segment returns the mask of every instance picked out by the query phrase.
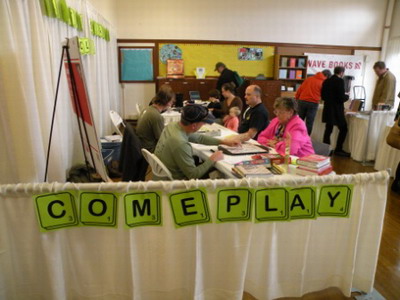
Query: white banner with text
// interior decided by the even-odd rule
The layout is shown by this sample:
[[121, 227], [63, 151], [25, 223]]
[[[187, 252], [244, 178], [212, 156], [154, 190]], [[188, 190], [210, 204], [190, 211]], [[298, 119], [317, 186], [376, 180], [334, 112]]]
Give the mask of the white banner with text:
[[345, 68], [345, 76], [354, 76], [356, 82], [362, 82], [363, 75], [365, 62], [364, 63], [365, 58], [361, 55], [342, 55], [307, 53], [304, 54], [308, 56], [307, 74], [315, 74], [329, 68], [333, 75], [333, 69], [337, 66], [341, 66]]

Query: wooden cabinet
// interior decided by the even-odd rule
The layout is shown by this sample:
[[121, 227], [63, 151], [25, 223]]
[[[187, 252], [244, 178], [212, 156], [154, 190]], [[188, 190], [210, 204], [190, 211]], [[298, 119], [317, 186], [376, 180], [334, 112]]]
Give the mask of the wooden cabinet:
[[177, 95], [178, 93], [183, 94], [183, 99], [188, 101], [189, 97], [189, 91], [199, 91], [202, 100], [207, 100], [209, 91], [216, 88], [217, 78], [197, 79], [191, 78], [177, 79], [163, 78], [159, 78], [156, 82], [156, 89], [158, 90], [161, 85], [165, 84], [169, 84]]
[[281, 89], [282, 81], [278, 80], [250, 80], [250, 84], [253, 85], [253, 84], [257, 85], [261, 88], [262, 92], [262, 101], [268, 111], [270, 119], [274, 118], [275, 116], [273, 107], [275, 99], [281, 96]]

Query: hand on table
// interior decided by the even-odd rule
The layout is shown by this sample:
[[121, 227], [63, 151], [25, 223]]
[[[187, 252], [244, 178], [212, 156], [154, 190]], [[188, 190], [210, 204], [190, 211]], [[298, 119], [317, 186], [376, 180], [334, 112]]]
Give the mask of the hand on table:
[[224, 157], [223, 152], [221, 151], [217, 151], [213, 153], [210, 157], [211, 160], [215, 162], [222, 160]]
[[276, 143], [277, 145], [278, 139], [277, 141], [274, 137], [274, 139], [272, 139], [267, 142], [267, 146], [274, 148], [275, 148]]
[[235, 135], [237, 136], [231, 136], [233, 137], [226, 138], [221, 141], [221, 143], [228, 146], [235, 147], [241, 146], [241, 139], [239, 135]]

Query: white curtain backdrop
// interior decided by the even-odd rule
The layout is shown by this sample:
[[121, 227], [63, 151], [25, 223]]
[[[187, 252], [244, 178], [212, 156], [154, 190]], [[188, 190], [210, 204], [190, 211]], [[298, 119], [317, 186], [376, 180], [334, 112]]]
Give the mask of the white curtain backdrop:
[[[352, 287], [369, 292], [373, 287], [386, 204], [388, 177], [387, 171], [367, 174], [283, 178], [278, 176], [271, 179], [182, 181], [164, 182], [83, 184], [34, 184], [0, 185], [0, 299], [120, 299], [172, 299], [242, 299], [242, 291], [247, 291], [259, 300], [287, 296], [300, 296], [305, 293], [337, 285], [348, 297]], [[216, 212], [217, 188], [247, 187], [256, 188], [313, 186], [317, 187], [331, 184], [354, 184], [349, 218], [320, 217], [312, 220], [293, 220], [289, 222], [235, 222], [216, 224]], [[118, 212], [118, 228], [77, 227], [44, 233], [40, 233], [32, 195], [62, 191], [102, 191], [119, 193]], [[214, 223], [175, 228], [167, 193], [199, 187], [206, 188], [211, 217]], [[148, 226], [125, 229], [123, 197], [125, 192], [162, 191], [162, 226]]]
[[[78, 36], [91, 38], [95, 42], [96, 54], [83, 56], [84, 69], [96, 127], [99, 137], [112, 132], [112, 126], [108, 113], [110, 109], [120, 111], [118, 81], [117, 52], [115, 30], [105, 19], [96, 12], [92, 5], [84, 0], [68, 0], [67, 4], [82, 15], [83, 29], [81, 33], [57, 19], [46, 17], [42, 12], [41, 1], [3, 0], [0, 3], [0, 122], [0, 139], [2, 143], [0, 150], [0, 183], [41, 182], [44, 178], [45, 164], [50, 127], [63, 41], [67, 38]], [[66, 77], [63, 68], [61, 79], [53, 138], [48, 181], [65, 181], [68, 169], [74, 164], [84, 161], [75, 117], [72, 113]], [[110, 38], [109, 42], [90, 34], [89, 19], [93, 19], [110, 30]]]
[[395, 106], [396, 110], [399, 104], [399, 99], [397, 96], [400, 90], [400, 37], [394, 37], [389, 40], [386, 55], [386, 65], [395, 76], [397, 80], [396, 87], [395, 102]]

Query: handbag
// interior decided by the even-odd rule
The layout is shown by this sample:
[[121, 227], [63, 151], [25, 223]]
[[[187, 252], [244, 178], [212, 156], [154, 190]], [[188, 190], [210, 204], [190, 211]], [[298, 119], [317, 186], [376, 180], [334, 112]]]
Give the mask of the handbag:
[[396, 120], [394, 124], [390, 130], [388, 135], [386, 139], [387, 144], [394, 148], [399, 149], [400, 149], [400, 125], [399, 127], [400, 118]]

